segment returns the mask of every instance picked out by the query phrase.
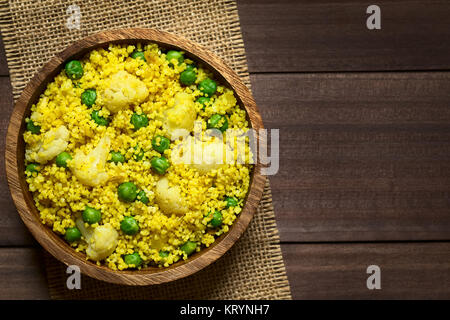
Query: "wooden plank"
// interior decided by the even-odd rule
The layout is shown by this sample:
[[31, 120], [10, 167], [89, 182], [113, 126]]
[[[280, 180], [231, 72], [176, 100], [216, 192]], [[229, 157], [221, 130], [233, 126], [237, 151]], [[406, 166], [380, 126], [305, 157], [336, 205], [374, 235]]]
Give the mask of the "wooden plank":
[[[450, 249], [450, 243], [381, 243], [379, 244], [283, 244], [282, 248], [292, 292], [293, 299], [450, 299], [450, 294], [450, 257], [448, 253]], [[0, 248], [0, 299], [48, 299], [47, 287], [39, 249], [21, 248]], [[367, 275], [366, 270], [369, 265], [378, 265], [381, 270], [381, 290], [368, 290], [366, 286]]]
[[372, 3], [356, 0], [337, 1], [333, 0], [305, 1], [290, 0], [238, 0], [238, 8], [250, 72], [299, 72], [322, 71], [419, 70], [450, 69], [450, 3], [444, 0], [423, 2], [415, 1], [398, 1], [382, 0], [375, 2], [381, 9], [381, 30], [368, 30], [366, 26], [366, 9]]
[[270, 177], [275, 210], [282, 241], [333, 241], [450, 240], [450, 108], [450, 73], [403, 73], [291, 74], [261, 74], [252, 76], [252, 87], [266, 127], [280, 129], [280, 169], [277, 175]]
[[[293, 299], [450, 299], [450, 254], [450, 243], [446, 243], [390, 243], [368, 244], [284, 244], [282, 248], [292, 292]], [[371, 290], [367, 289], [366, 281], [369, 276], [366, 272], [369, 265], [378, 265], [381, 270], [381, 290]]]
[[[282, 241], [345, 241], [449, 239], [450, 221], [449, 215], [450, 157], [450, 133], [447, 126], [450, 120], [449, 99], [449, 78], [447, 73], [378, 73], [374, 74], [324, 74], [314, 75], [300, 74], [252, 75], [254, 93], [267, 128], [281, 128], [281, 169], [276, 176], [271, 177], [275, 210]], [[0, 168], [0, 204], [2, 208], [0, 231], [0, 245], [29, 245], [35, 243], [19, 218], [9, 195], [1, 161]], [[1, 129], [5, 135], [12, 100], [2, 99], [3, 122]], [[2, 96], [12, 98], [7, 78], [0, 81]], [[0, 144], [0, 152], [4, 151], [4, 140]]]
[[[35, 243], [19, 216], [10, 195], [9, 189], [7, 184], [4, 158], [0, 163], [0, 226], [0, 246], [5, 246], [30, 245], [34, 245]], [[5, 138], [10, 116], [13, 106], [13, 101], [9, 77], [0, 77], [0, 96], [2, 97], [0, 100], [0, 108], [2, 115], [0, 118], [0, 135]], [[0, 154], [3, 156], [5, 152], [5, 140], [4, 138], [0, 140]]]
[[0, 34], [0, 76], [5, 76], [9, 75], [9, 72], [7, 64], [4, 46], [2, 38]]
[[43, 266], [42, 256], [39, 251], [42, 249], [34, 248], [0, 248], [0, 300], [13, 299], [48, 299], [49, 297], [45, 273]]
[[[250, 72], [285, 72], [375, 70], [419, 70], [448, 69], [450, 64], [450, 3], [444, 0], [420, 3], [412, 0], [399, 2], [383, 0], [377, 2], [382, 11], [382, 30], [370, 31], [366, 28], [366, 13], [367, 3], [359, 1], [342, 1], [324, 0], [318, 1], [276, 0], [238, 0], [238, 6]], [[0, 75], [9, 75], [3, 45], [0, 38]]]

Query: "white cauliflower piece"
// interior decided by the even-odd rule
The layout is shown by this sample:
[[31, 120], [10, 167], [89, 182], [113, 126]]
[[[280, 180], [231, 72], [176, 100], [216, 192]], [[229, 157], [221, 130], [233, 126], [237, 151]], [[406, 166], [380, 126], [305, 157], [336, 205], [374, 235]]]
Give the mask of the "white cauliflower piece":
[[116, 73], [106, 80], [106, 89], [103, 90], [102, 95], [103, 101], [106, 107], [112, 114], [129, 107], [132, 104], [140, 104], [148, 97], [148, 90], [145, 84], [135, 76], [123, 70]]
[[194, 127], [194, 123], [197, 116], [194, 103], [192, 96], [186, 93], [182, 92], [175, 95], [175, 101], [174, 106], [165, 111], [164, 114], [165, 117], [162, 124], [174, 141], [177, 137], [173, 135], [176, 134], [176, 130], [182, 129], [191, 132]]
[[69, 165], [70, 168], [79, 181], [84, 184], [90, 186], [97, 186], [107, 181], [109, 177], [108, 173], [106, 171], [106, 164], [110, 149], [111, 142], [109, 137], [107, 135], [101, 139], [96, 147], [90, 151], [87, 155], [80, 151], [76, 153]]
[[207, 141], [200, 142], [200, 141], [194, 144], [194, 152], [200, 155], [201, 153], [201, 158], [197, 159], [194, 158], [193, 164], [190, 166], [192, 167], [201, 173], [205, 174], [212, 170], [216, 170], [222, 167], [226, 164], [227, 160], [226, 156], [226, 152], [233, 152], [227, 149], [225, 144], [220, 141], [205, 142]]
[[[30, 115], [30, 119], [34, 122], [41, 122], [43, 119], [43, 115], [39, 112], [35, 111]], [[40, 101], [41, 105], [47, 105], [48, 98], [46, 97], [45, 97], [41, 99], [43, 102]]]
[[34, 161], [43, 164], [56, 157], [60, 153], [64, 151], [67, 147], [70, 134], [67, 128], [63, 125], [59, 126], [59, 127], [52, 129], [41, 135], [40, 139], [34, 144], [28, 146], [25, 153], [26, 159], [31, 162]]
[[223, 143], [221, 140], [215, 139], [204, 141], [190, 137], [186, 137], [184, 141], [173, 148], [171, 155], [171, 161], [175, 164], [184, 164], [199, 171], [200, 173], [205, 174], [212, 170], [216, 170], [222, 167], [227, 163], [232, 163], [233, 150]]
[[86, 251], [88, 257], [93, 260], [98, 261], [102, 260], [106, 258], [113, 253], [117, 245], [118, 233], [110, 224], [107, 224], [96, 227], [89, 241], [89, 246]]
[[76, 223], [78, 228], [84, 237], [88, 244], [88, 248], [86, 249], [87, 257], [95, 261], [99, 261], [103, 260], [113, 253], [116, 248], [118, 240], [118, 232], [109, 224], [98, 226], [94, 229], [85, 227], [84, 223], [81, 219], [77, 219]]
[[169, 186], [169, 182], [167, 178], [162, 178], [157, 182], [156, 187], [155, 199], [161, 210], [165, 213], [173, 213], [179, 215], [186, 213], [188, 209], [181, 195], [181, 191], [179, 186]]

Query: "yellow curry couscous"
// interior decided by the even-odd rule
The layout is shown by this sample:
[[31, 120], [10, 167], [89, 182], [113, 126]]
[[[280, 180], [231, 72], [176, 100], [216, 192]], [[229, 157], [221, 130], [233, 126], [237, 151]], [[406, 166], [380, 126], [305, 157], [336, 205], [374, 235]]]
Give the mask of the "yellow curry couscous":
[[[62, 236], [75, 250], [86, 254], [86, 259], [105, 265], [114, 270], [152, 266], [166, 267], [213, 243], [218, 236], [227, 232], [241, 210], [250, 184], [250, 173], [248, 137], [244, 138], [244, 162], [238, 154], [243, 149], [234, 144], [239, 138], [231, 139], [227, 132], [235, 130], [245, 133], [249, 131], [245, 110], [239, 106], [232, 90], [215, 80], [213, 74], [201, 65], [185, 57], [183, 52], [174, 50], [165, 51], [155, 43], [140, 45], [115, 45], [91, 51], [81, 59], [69, 61], [32, 107], [30, 117], [26, 119], [26, 130], [23, 136], [26, 144], [25, 155], [26, 179], [43, 223]], [[221, 138], [208, 131], [226, 133]], [[195, 162], [185, 160], [194, 153]]]

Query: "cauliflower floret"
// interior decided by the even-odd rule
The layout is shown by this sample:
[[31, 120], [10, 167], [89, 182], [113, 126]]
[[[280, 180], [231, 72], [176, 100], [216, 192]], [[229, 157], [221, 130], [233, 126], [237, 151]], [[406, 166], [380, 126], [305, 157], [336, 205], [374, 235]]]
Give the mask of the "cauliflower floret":
[[96, 227], [89, 241], [89, 246], [86, 251], [88, 257], [93, 260], [99, 261], [104, 259], [113, 253], [117, 245], [118, 233], [111, 225], [107, 224]]
[[157, 182], [156, 187], [155, 199], [161, 210], [165, 213], [173, 213], [179, 215], [183, 214], [187, 212], [188, 208], [185, 204], [182, 198], [180, 188], [179, 186], [169, 186], [169, 182], [167, 178], [162, 178]]
[[226, 162], [226, 152], [225, 145], [221, 142], [205, 142], [201, 143], [196, 143], [194, 146], [194, 152], [200, 153], [201, 151], [202, 156], [200, 160], [195, 162], [190, 166], [202, 173], [206, 173], [213, 170], [216, 170], [224, 166]]
[[[30, 119], [34, 122], [41, 122], [43, 119], [43, 115], [39, 112], [35, 111], [30, 115]], [[40, 104], [43, 105], [47, 105], [48, 98], [46, 97], [42, 98], [42, 100], [43, 102], [40, 101]]]
[[145, 84], [139, 79], [133, 75], [123, 70], [116, 73], [106, 80], [106, 88], [102, 93], [104, 103], [111, 113], [115, 113], [127, 107], [132, 104], [140, 104], [148, 97], [148, 90]]
[[81, 219], [77, 219], [76, 223], [78, 228], [84, 237], [88, 244], [88, 248], [86, 249], [86, 253], [89, 258], [95, 261], [99, 261], [103, 260], [113, 253], [117, 245], [118, 239], [118, 232], [109, 224], [98, 226], [94, 229], [85, 227], [84, 223]]
[[109, 137], [105, 135], [99, 142], [97, 146], [86, 155], [81, 151], [77, 152], [69, 165], [70, 168], [76, 177], [84, 184], [90, 186], [96, 186], [102, 184], [108, 180], [109, 176], [106, 170], [106, 163], [110, 149], [111, 142]]
[[66, 149], [68, 145], [69, 135], [70, 135], [68, 129], [63, 125], [58, 127], [50, 130], [41, 136], [37, 143], [28, 146], [26, 150], [25, 156], [27, 161], [34, 161], [43, 164], [52, 159], [62, 152]]
[[193, 130], [195, 120], [197, 116], [194, 103], [192, 96], [186, 93], [182, 92], [175, 95], [175, 101], [174, 106], [165, 111], [164, 116], [163, 125], [169, 134], [172, 140], [175, 140], [177, 137], [173, 135], [176, 134], [175, 130], [179, 129], [183, 129], [189, 132]]
[[204, 141], [190, 137], [186, 137], [184, 141], [173, 148], [171, 155], [171, 161], [175, 164], [185, 164], [203, 174], [205, 174], [212, 170], [216, 170], [222, 167], [227, 163], [232, 163], [233, 150], [226, 145], [221, 140], [215, 139]]

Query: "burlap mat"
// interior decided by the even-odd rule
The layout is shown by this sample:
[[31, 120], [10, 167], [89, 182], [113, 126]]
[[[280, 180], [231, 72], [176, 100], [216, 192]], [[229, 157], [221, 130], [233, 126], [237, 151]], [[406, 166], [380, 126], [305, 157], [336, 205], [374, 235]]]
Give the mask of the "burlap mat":
[[[14, 99], [17, 99], [26, 84], [38, 69], [55, 54], [74, 41], [95, 32], [103, 30], [124, 27], [151, 27], [183, 35], [209, 48], [225, 60], [242, 78], [245, 83], [250, 86], [249, 78], [236, 3], [224, 0], [202, 1], [177, 0], [173, 1], [156, 0], [150, 1], [139, 0], [131, 1], [71, 1], [0, 0], [0, 23], [12, 84]], [[212, 265], [192, 276], [171, 283], [155, 286], [138, 288], [108, 284], [88, 277], [82, 277], [82, 290], [68, 290], [65, 285], [66, 279], [65, 267], [47, 253], [45, 260], [50, 296], [55, 299], [248, 299], [290, 299], [291, 295], [279, 244], [279, 238], [276, 226], [269, 183], [267, 183], [262, 201], [250, 226], [244, 235], [229, 252]], [[79, 5], [82, 15], [80, 29], [70, 30], [65, 26], [68, 18], [67, 7], [73, 4]]]

